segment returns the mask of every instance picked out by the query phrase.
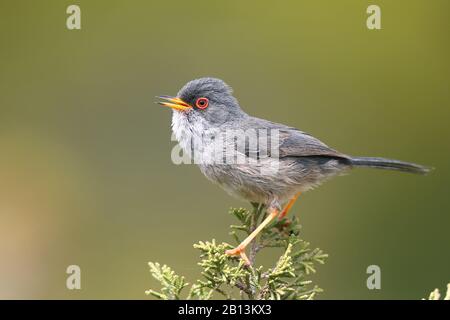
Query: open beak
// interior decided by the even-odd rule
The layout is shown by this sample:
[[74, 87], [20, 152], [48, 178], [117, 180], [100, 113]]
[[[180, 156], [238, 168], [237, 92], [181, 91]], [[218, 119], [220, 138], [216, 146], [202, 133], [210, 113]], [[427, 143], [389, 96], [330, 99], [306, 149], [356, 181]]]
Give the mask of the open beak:
[[176, 110], [182, 111], [186, 111], [192, 109], [192, 106], [191, 106], [179, 98], [178, 97], [164, 96], [158, 96], [157, 98], [168, 101], [169, 102], [157, 102], [158, 104], [169, 107]]

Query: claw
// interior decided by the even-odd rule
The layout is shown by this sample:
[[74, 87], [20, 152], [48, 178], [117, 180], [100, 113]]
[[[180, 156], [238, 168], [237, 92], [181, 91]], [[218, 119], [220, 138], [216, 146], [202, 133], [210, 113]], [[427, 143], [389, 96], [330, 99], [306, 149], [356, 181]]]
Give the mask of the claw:
[[238, 247], [236, 247], [236, 248], [228, 250], [225, 251], [225, 254], [230, 256], [234, 256], [239, 255], [242, 251], [242, 249]]
[[231, 256], [237, 256], [239, 255], [246, 265], [249, 266], [251, 265], [250, 261], [247, 256], [245, 252], [245, 248], [240, 246], [236, 247], [236, 248], [228, 250], [225, 251], [225, 254]]

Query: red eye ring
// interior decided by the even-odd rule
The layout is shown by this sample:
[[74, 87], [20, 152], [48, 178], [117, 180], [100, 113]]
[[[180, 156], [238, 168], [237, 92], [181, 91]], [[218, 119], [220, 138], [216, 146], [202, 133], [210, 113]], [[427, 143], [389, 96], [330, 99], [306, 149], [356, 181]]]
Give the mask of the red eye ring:
[[197, 99], [195, 104], [197, 108], [202, 109], [206, 109], [208, 107], [209, 101], [207, 98], [203, 97]]

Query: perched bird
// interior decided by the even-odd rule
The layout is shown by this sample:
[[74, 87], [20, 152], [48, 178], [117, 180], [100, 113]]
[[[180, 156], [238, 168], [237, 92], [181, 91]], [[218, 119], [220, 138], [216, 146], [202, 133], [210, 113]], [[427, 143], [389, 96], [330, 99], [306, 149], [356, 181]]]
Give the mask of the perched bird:
[[[237, 100], [232, 94], [232, 89], [222, 80], [214, 78], [200, 78], [189, 82], [179, 91], [176, 97], [160, 96], [165, 102], [158, 103], [173, 109], [172, 128], [174, 135], [185, 152], [210, 160], [197, 163], [205, 176], [222, 187], [231, 194], [254, 203], [266, 204], [268, 214], [262, 223], [237, 247], [226, 252], [229, 256], [240, 255], [245, 262], [249, 261], [245, 253], [245, 248], [257, 235], [265, 227], [276, 217], [283, 218], [288, 212], [300, 194], [318, 185], [325, 180], [355, 167], [367, 167], [402, 171], [411, 173], [424, 174], [430, 170], [426, 167], [402, 161], [371, 157], [354, 157], [338, 152], [312, 136], [295, 128], [250, 116], [242, 110]], [[236, 139], [221, 138], [228, 132], [249, 132], [257, 132], [258, 140], [264, 131], [270, 137], [267, 143], [253, 143], [247, 141], [242, 148], [235, 147]], [[211, 153], [218, 150], [231, 150], [249, 161], [212, 161]], [[226, 155], [215, 159], [221, 160], [236, 159]], [[205, 138], [205, 134], [213, 132], [212, 137]], [[272, 170], [263, 170], [268, 168], [276, 168]]]

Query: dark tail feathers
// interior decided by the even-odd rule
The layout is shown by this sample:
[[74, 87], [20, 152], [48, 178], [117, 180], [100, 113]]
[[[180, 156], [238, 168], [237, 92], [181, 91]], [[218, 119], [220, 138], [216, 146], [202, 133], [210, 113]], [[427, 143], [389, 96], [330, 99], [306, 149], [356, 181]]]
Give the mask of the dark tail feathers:
[[389, 159], [384, 158], [368, 157], [356, 157], [351, 159], [351, 164], [354, 166], [368, 167], [375, 168], [391, 170], [395, 170], [417, 174], [421, 174], [423, 175], [428, 173], [432, 169], [427, 167], [412, 163]]

